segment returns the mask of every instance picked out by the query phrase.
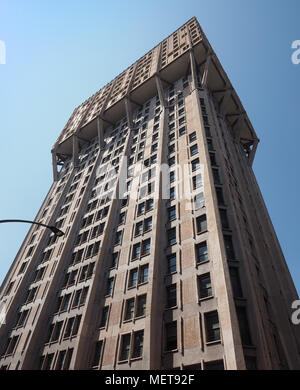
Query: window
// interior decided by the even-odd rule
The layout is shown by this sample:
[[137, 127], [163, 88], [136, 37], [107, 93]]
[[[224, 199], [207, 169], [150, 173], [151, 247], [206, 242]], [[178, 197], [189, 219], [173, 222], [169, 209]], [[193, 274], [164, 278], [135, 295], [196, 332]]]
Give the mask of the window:
[[237, 310], [237, 314], [240, 331], [242, 342], [243, 345], [252, 345], [251, 337], [248, 323], [249, 324], [245, 307], [241, 307], [239, 306], [235, 309]]
[[138, 222], [135, 227], [135, 236], [137, 236], [141, 234], [142, 234], [143, 230], [143, 221], [139, 222]]
[[225, 204], [223, 194], [222, 188], [218, 187], [216, 187], [216, 191], [217, 199], [219, 205], [224, 206]]
[[115, 243], [113, 244], [118, 245], [120, 244], [122, 239], [122, 235], [123, 231], [117, 231], [116, 234], [115, 239]]
[[208, 254], [207, 245], [206, 241], [205, 241], [198, 244], [197, 243], [195, 247], [196, 255], [196, 260], [197, 264], [201, 263], [208, 260]]
[[168, 217], [169, 221], [171, 221], [175, 219], [176, 219], [176, 207], [174, 206], [170, 207], [168, 209]]
[[181, 119], [180, 117], [178, 123], [180, 127], [182, 125], [185, 123], [185, 117], [181, 117]]
[[137, 297], [136, 317], [140, 317], [145, 315], [146, 311], [146, 294], [145, 294]]
[[95, 264], [95, 262], [93, 262], [81, 268], [81, 274], [80, 272], [79, 282], [81, 282], [88, 279], [92, 276]]
[[177, 348], [177, 323], [178, 322], [175, 321], [165, 324], [165, 351], [169, 351], [176, 350]]
[[130, 341], [131, 335], [129, 334], [125, 334], [127, 335], [123, 335], [121, 341], [121, 347], [120, 358], [119, 356], [120, 361], [128, 360], [129, 359], [130, 347]]
[[211, 133], [210, 128], [209, 126], [205, 126], [205, 131], [206, 137], [211, 137]]
[[151, 230], [152, 228], [152, 217], [150, 217], [144, 220], [144, 233]]
[[151, 240], [149, 239], [142, 241], [142, 249], [141, 254], [142, 256], [150, 254], [150, 246]]
[[211, 151], [213, 151], [214, 150], [213, 143], [211, 139], [207, 139], [208, 150]]
[[133, 245], [132, 260], [136, 259], [140, 257], [141, 247], [140, 243], [135, 244]]
[[147, 200], [146, 201], [146, 213], [151, 210], [153, 210], [153, 206], [154, 202], [153, 204], [153, 199], [149, 199]]
[[[129, 334], [123, 335], [121, 339], [121, 346], [119, 358], [119, 361], [125, 361], [130, 359], [131, 358], [137, 358], [142, 356], [143, 348], [143, 343], [144, 331], [142, 330]], [[130, 356], [130, 351], [132, 351], [132, 353]]]
[[32, 302], [35, 299], [38, 287], [35, 287], [28, 290], [27, 295], [25, 299], [25, 303], [24, 301], [25, 304]]
[[176, 254], [172, 254], [167, 257], [167, 272], [170, 274], [176, 272]]
[[116, 252], [112, 254], [111, 267], [112, 268], [116, 268], [118, 264], [119, 257], [119, 253], [117, 252]]
[[174, 156], [170, 158], [169, 157], [168, 163], [169, 167], [176, 165], [175, 164], [175, 156]]
[[201, 208], [205, 207], [204, 195], [202, 192], [198, 194], [195, 197], [195, 210], [201, 209]]
[[240, 281], [238, 268], [234, 267], [230, 267], [229, 269], [230, 273], [231, 283], [234, 297], [239, 298], [239, 297], [243, 297], [243, 295]]
[[51, 324], [49, 333], [48, 340], [50, 342], [54, 342], [58, 341], [61, 333], [63, 322], [64, 321], [60, 321], [53, 324]]
[[220, 328], [218, 315], [217, 311], [212, 311], [214, 312], [205, 313], [204, 320], [205, 318], [206, 336], [206, 341], [208, 342], [219, 341], [220, 339]]
[[174, 228], [176, 227], [172, 228], [167, 231], [167, 235], [168, 245], [170, 246], [176, 244], [176, 228]]
[[125, 222], [126, 217], [126, 213], [124, 212], [122, 212], [119, 216], [119, 224], [124, 224]]
[[197, 170], [198, 168], [199, 170], [200, 164], [199, 158], [196, 159], [191, 162], [192, 168], [192, 170], [193, 172]]
[[175, 198], [175, 187], [171, 187], [170, 190], [170, 200], [174, 200]]
[[212, 170], [213, 174], [214, 182], [216, 184], [221, 184], [221, 182], [218, 169], [213, 168]]
[[220, 215], [222, 226], [223, 229], [229, 229], [229, 225], [227, 215], [227, 211], [224, 209], [219, 209]]
[[27, 319], [27, 318], [29, 311], [30, 310], [25, 310], [23, 311], [18, 313], [18, 316], [17, 321], [15, 327], [20, 327], [24, 326]]
[[210, 274], [209, 273], [202, 275], [198, 276], [199, 295], [200, 300], [201, 299], [209, 297], [213, 296], [212, 295], [212, 290]]
[[206, 214], [205, 214], [196, 218], [196, 224], [197, 234], [203, 233], [203, 232], [207, 231], [207, 221]]
[[128, 288], [133, 287], [135, 287], [137, 283], [138, 273], [138, 268], [136, 268], [131, 270], [130, 269], [128, 284]]
[[140, 215], [144, 213], [145, 211], [145, 202], [143, 202], [139, 204], [138, 207], [137, 215]]
[[106, 291], [106, 295], [112, 295], [113, 288], [114, 284], [114, 277], [112, 277], [108, 279], [107, 282]]
[[194, 133], [189, 134], [189, 141], [190, 143], [196, 140], [196, 132], [192, 132]]
[[223, 360], [218, 360], [220, 361], [205, 362], [204, 367], [205, 370], [215, 370], [213, 371], [220, 370], [224, 370], [224, 364]]
[[175, 178], [175, 171], [171, 171], [170, 174], [169, 178], [170, 176], [170, 183], [174, 182]]
[[181, 136], [185, 134], [186, 132], [186, 128], [184, 125], [183, 127], [179, 128], [179, 136]]
[[144, 266], [140, 267], [139, 282], [139, 284], [146, 283], [148, 280], [148, 264], [146, 265], [142, 265]]
[[102, 312], [100, 326], [102, 328], [106, 327], [108, 319], [109, 310], [109, 306], [105, 306], [104, 308], [103, 306]]
[[67, 310], [68, 308], [71, 296], [71, 293], [58, 297], [58, 303], [55, 312], [59, 312]]
[[202, 187], [202, 175], [200, 174], [197, 175], [192, 178], [193, 187], [193, 191], [194, 190], [200, 187], [201, 185]]
[[169, 146], [168, 149], [169, 154], [173, 153], [174, 151], [175, 153], [175, 144], [173, 144]]
[[143, 344], [144, 332], [143, 330], [141, 331], [134, 332], [133, 337], [133, 351], [132, 358], [134, 358], [141, 357], [143, 352]]
[[5, 351], [4, 355], [9, 355], [13, 353], [16, 347], [18, 340], [20, 336], [13, 336], [8, 339], [8, 343], [6, 348]]
[[64, 338], [66, 338], [77, 335], [81, 320], [81, 315], [74, 317], [68, 319], [64, 334]]
[[96, 344], [95, 348], [94, 355], [92, 363], [92, 367], [98, 367], [100, 363], [101, 356], [103, 347], [103, 341], [101, 340], [102, 341], [97, 341]]
[[134, 317], [134, 313], [135, 299], [133, 298], [126, 300], [125, 313], [125, 315], [124, 320], [126, 321], [132, 319]]
[[194, 145], [190, 147], [190, 152], [191, 156], [193, 156], [198, 153], [198, 148], [197, 144]]
[[232, 236], [228, 235], [224, 235], [224, 241], [227, 257], [228, 260], [233, 260], [235, 259], [234, 246], [233, 248]]
[[57, 360], [55, 367], [56, 370], [68, 370], [69, 368], [73, 352], [73, 348], [71, 348], [71, 349], [59, 351], [58, 357]]
[[177, 291], [176, 284], [169, 285], [171, 286], [166, 287], [167, 297], [166, 307], [168, 308], [172, 308], [176, 306], [177, 304]]
[[[86, 300], [87, 295], [89, 287], [85, 287], [85, 288], [78, 290], [75, 293], [74, 299], [72, 304], [72, 308], [78, 307], [80, 305], [84, 304]], [[72, 294], [68, 294], [70, 298], [71, 295]]]
[[211, 152], [209, 153], [211, 165], [213, 166], [217, 166], [216, 157], [215, 158], [215, 153], [211, 153]]

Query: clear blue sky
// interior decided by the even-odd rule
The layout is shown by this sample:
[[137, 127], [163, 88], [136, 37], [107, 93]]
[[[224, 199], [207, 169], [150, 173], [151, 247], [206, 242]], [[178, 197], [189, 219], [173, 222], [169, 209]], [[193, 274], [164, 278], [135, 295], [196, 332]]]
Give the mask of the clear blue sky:
[[[300, 0], [272, 0], [153, 0], [149, 1], [125, 0], [58, 0], [45, 1], [29, 0], [2, 0], [0, 4], [0, 40], [5, 41], [7, 50], [7, 64], [0, 66], [1, 191], [0, 196], [0, 218], [34, 218], [51, 184], [52, 174], [50, 149], [74, 108], [108, 82], [190, 18], [196, 16], [238, 93], [261, 140], [254, 165], [256, 175], [297, 288], [300, 292], [299, 186], [299, 161], [300, 65], [293, 65], [291, 61], [291, 43], [300, 39]], [[16, 224], [1, 224], [0, 229], [0, 283], [5, 275], [28, 229], [28, 225]]]

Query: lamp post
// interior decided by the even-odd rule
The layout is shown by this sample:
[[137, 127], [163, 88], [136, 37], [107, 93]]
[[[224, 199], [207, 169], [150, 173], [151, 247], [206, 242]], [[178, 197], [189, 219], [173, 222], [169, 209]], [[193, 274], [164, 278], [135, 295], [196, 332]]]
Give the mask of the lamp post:
[[37, 222], [27, 220], [13, 219], [10, 219], [6, 220], [0, 220], [0, 223], [4, 223], [17, 222], [27, 223], [39, 225], [50, 229], [56, 236], [60, 237], [64, 235], [64, 232], [63, 232], [54, 226], [52, 226]]

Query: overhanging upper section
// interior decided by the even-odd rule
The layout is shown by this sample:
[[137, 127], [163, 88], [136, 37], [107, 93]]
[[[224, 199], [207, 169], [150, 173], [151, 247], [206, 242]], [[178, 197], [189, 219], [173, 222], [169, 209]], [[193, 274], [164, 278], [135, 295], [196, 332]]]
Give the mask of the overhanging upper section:
[[198, 73], [203, 76], [198, 86], [207, 88], [213, 95], [220, 112], [231, 126], [252, 161], [258, 141], [256, 134], [238, 96], [235, 91], [200, 26], [196, 18], [192, 18], [185, 24], [168, 37], [113, 80], [75, 109], [54, 146], [55, 153], [63, 155], [72, 155], [72, 136], [76, 134], [80, 142], [84, 143], [97, 136], [97, 129], [96, 118], [103, 118], [104, 128], [116, 122], [126, 115], [124, 101], [125, 97], [129, 99], [133, 105], [137, 107], [143, 104], [157, 93], [155, 78], [157, 74], [166, 86], [172, 83], [189, 72], [190, 64], [189, 50], [193, 50], [195, 60]]

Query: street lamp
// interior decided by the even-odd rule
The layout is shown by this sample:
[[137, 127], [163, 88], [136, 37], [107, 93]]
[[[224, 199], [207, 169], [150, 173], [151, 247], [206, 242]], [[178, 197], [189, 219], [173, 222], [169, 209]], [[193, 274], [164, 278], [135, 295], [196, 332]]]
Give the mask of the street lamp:
[[63, 232], [54, 226], [52, 226], [37, 222], [26, 220], [12, 219], [8, 219], [10, 220], [0, 220], [0, 223], [18, 222], [20, 222], [34, 224], [39, 225], [50, 229], [56, 236], [60, 237], [64, 235], [64, 232]]

